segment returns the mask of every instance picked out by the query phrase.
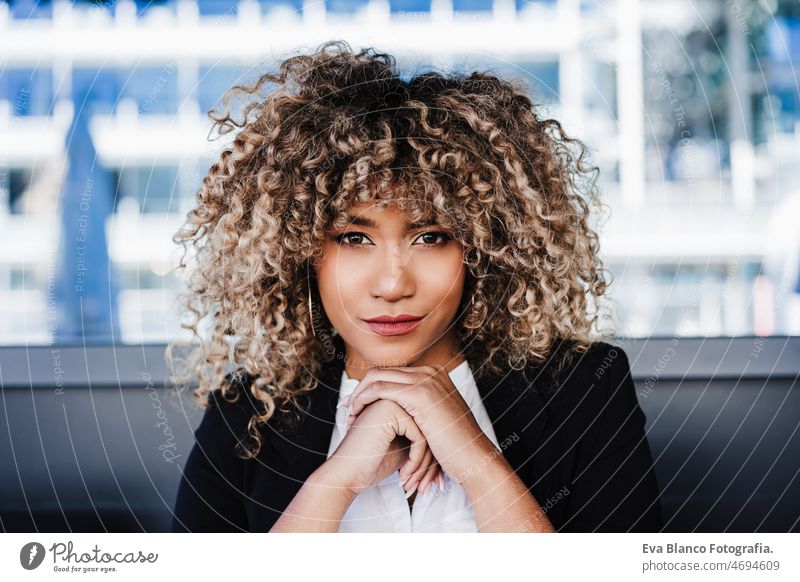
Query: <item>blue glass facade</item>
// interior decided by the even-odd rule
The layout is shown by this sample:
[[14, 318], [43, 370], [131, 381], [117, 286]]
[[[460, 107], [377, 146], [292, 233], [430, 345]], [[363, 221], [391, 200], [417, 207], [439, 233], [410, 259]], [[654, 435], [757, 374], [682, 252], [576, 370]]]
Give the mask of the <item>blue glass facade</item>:
[[[498, 52], [464, 42], [464, 31], [474, 34], [474, 21], [492, 31], [494, 0], [452, 0], [453, 20], [430, 45], [394, 49], [402, 39], [390, 37], [403, 79], [427, 68], [488, 71], [523, 82], [542, 111], [563, 120], [576, 110], [584, 131], [574, 135], [587, 142], [600, 159], [602, 192], [623, 212], [630, 199], [622, 195], [630, 151], [643, 138], [644, 181], [632, 197], [659, 208], [659, 225], [684, 208], [695, 213], [694, 196], [740, 217], [734, 203], [736, 161], [731, 144], [736, 117], [744, 119], [742, 132], [752, 148], [754, 217], [740, 231], [755, 222], [766, 236], [767, 213], [778, 208], [785, 190], [795, 189], [794, 156], [800, 119], [797, 64], [800, 60], [800, 16], [782, 0], [774, 14], [746, 32], [745, 45], [751, 53], [737, 115], [731, 115], [729, 89], [732, 65], [726, 58], [732, 40], [723, 18], [679, 36], [650, 16], [641, 30], [643, 136], [624, 135], [621, 106], [625, 82], [616, 43], [614, 13], [586, 0], [572, 4], [587, 24], [579, 39], [569, 39], [570, 29], [549, 37], [563, 16], [558, 0], [515, 0], [518, 22], [516, 38], [497, 38]], [[12, 54], [0, 71], [0, 125], [12, 141], [0, 163], [0, 205], [12, 224], [22, 224], [37, 212], [52, 212], [58, 199], [58, 176], [68, 147], [65, 132], [71, 114], [85, 114], [97, 160], [109, 173], [112, 210], [100, 220], [123, 226], [141, 221], [147, 234], [168, 240], [163, 231], [176, 228], [221, 144], [206, 140], [210, 123], [205, 113], [220, 108], [222, 95], [235, 84], [253, 82], [287, 47], [271, 51], [272, 26], [293, 26], [298, 32], [296, 47], [316, 45], [319, 22], [313, 22], [307, 39], [302, 19], [270, 12], [275, 7], [302, 14], [302, 0], [263, 0], [248, 5], [212, 0], [179, 6], [173, 1], [121, 2], [73, 2], [77, 46], [82, 35], [96, 34], [99, 26], [117, 27], [122, 38], [133, 30], [149, 44], [121, 51], [71, 46], [53, 55]], [[685, 265], [676, 265], [671, 244], [646, 246], [652, 256], [635, 256], [639, 263], [652, 261], [652, 268], [637, 270], [623, 261], [641, 245], [619, 234], [611, 239], [613, 269], [631, 272], [628, 290], [652, 283], [652, 301], [627, 290], [621, 295], [630, 310], [628, 334], [668, 333], [672, 330], [755, 332], [761, 298], [749, 299], [755, 278], [771, 274], [757, 255], [766, 244], [754, 234], [746, 259], [721, 255], [714, 240], [721, 221], [703, 226], [711, 264], [700, 273], [694, 263], [705, 260], [701, 250]], [[109, 256], [120, 264], [123, 297], [128, 281], [170, 281], [162, 249], [152, 247], [126, 230], [123, 244], [109, 239]], [[0, 23], [16, 34], [53, 27], [68, 5], [42, 1], [17, 1], [2, 7], [11, 18]], [[358, 17], [381, 32], [432, 26], [432, 0], [388, 0], [389, 18]], [[737, 300], [696, 313], [685, 306], [700, 286], [736, 288]], [[0, 267], [9, 274], [0, 290], [30, 291], [42, 288], [43, 276], [14, 261]], [[312, 6], [327, 12], [332, 31], [369, 4], [364, 0], [325, 0]], [[196, 33], [195, 25], [210, 35], [205, 47], [186, 37], [179, 49], [159, 49], [160, 35]], [[778, 303], [800, 288], [800, 271], [784, 274], [789, 283], [772, 302]], [[776, 255], [763, 263], [784, 266], [789, 250], [775, 249]], [[773, 316], [778, 324], [800, 320], [789, 312]], [[246, 29], [253, 46], [238, 41], [239, 27]], [[18, 320], [12, 329], [27, 329], [29, 322]], [[133, 278], [130, 270], [142, 268], [142, 278]], [[96, 19], [83, 18], [90, 9]]]

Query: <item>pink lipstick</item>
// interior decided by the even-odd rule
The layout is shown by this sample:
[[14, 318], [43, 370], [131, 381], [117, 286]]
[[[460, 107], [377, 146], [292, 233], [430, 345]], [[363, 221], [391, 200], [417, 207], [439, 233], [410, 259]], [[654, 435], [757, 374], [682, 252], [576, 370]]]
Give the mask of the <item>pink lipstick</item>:
[[403, 335], [408, 333], [417, 327], [422, 320], [424, 316], [418, 316], [406, 314], [402, 314], [396, 316], [384, 315], [374, 318], [364, 320], [374, 332], [380, 335], [385, 336]]

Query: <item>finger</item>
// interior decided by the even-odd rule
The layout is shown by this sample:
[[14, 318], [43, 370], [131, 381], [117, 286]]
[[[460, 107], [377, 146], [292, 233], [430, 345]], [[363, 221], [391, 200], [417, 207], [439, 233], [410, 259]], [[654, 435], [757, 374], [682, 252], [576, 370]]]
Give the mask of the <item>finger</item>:
[[440, 463], [437, 458], [437, 471], [432, 481], [433, 486], [443, 486], [444, 482], [444, 471]]
[[411, 407], [414, 396], [418, 391], [408, 389], [414, 384], [399, 383], [382, 380], [376, 380], [357, 393], [355, 392], [351, 395], [348, 404], [350, 411], [350, 415], [357, 416], [366, 406], [379, 399], [390, 400], [396, 403], [407, 410]]
[[420, 481], [420, 484], [418, 490], [424, 494], [428, 492], [428, 489], [433, 482], [439, 471], [439, 467], [438, 463], [434, 460], [431, 466]]
[[404, 483], [404, 487], [407, 492], [416, 484], [418, 484], [420, 478], [433, 457], [427, 445], [425, 452], [419, 463], [411, 470], [406, 471], [408, 478]]
[[354, 400], [359, 393], [376, 381], [383, 381], [401, 384], [410, 384], [415, 385], [431, 376], [432, 374], [421, 372], [419, 368], [409, 368], [405, 369], [391, 368], [371, 368], [365, 375], [365, 376], [356, 387], [354, 391], [351, 395], [344, 399], [343, 403], [346, 407]]
[[[364, 405], [358, 413], [348, 412], [346, 419], [346, 424], [348, 431], [363, 410], [365, 408], [370, 404], [379, 400], [382, 398], [376, 398], [371, 402]], [[385, 399], [388, 400], [390, 399]]]
[[412, 473], [410, 478], [406, 481], [404, 487], [407, 492], [411, 490], [415, 485], [419, 485], [422, 478], [433, 463], [434, 458], [432, 453], [428, 447], [425, 454], [425, 455], [417, 470]]
[[410, 416], [400, 418], [398, 434], [407, 438], [411, 443], [409, 451], [409, 459], [401, 469], [401, 480], [409, 476], [416, 471], [424, 459], [425, 454], [428, 449], [428, 443], [424, 436], [416, 424]]

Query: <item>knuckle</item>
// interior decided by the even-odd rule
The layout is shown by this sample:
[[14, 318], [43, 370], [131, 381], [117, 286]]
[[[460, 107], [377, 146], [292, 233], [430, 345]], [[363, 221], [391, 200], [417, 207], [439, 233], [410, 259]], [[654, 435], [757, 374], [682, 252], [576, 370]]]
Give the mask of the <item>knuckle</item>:
[[411, 417], [407, 411], [400, 405], [393, 401], [386, 400], [392, 407], [396, 414], [404, 420], [410, 419]]
[[387, 400], [379, 399], [368, 405], [370, 406], [374, 406], [380, 410], [385, 411], [391, 411], [394, 403]]

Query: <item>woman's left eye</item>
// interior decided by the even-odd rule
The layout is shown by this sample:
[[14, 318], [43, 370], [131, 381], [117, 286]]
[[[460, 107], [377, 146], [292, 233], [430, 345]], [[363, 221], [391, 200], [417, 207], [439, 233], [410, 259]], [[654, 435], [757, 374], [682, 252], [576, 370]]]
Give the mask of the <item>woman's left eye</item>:
[[[420, 235], [417, 240], [422, 239], [426, 237], [440, 237], [442, 240], [442, 244], [446, 244], [449, 238], [446, 234], [439, 232], [427, 232]], [[435, 241], [431, 242], [426, 242], [422, 244], [424, 244], [432, 246], [437, 245]]]

